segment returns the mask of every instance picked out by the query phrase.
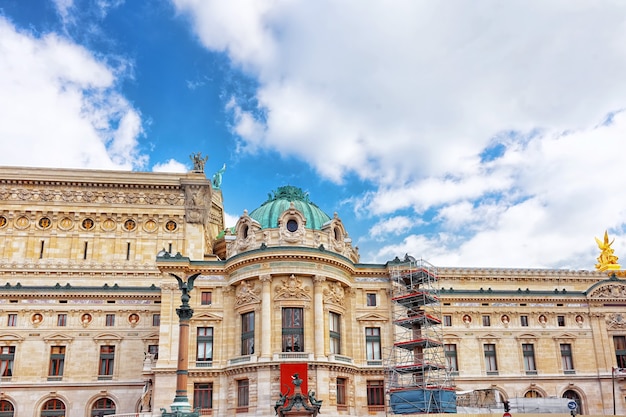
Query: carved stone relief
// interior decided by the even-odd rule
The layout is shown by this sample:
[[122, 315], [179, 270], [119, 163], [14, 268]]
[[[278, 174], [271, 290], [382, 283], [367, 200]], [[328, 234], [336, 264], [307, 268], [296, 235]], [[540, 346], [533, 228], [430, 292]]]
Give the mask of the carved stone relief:
[[292, 298], [301, 299], [309, 299], [311, 298], [309, 294], [310, 290], [309, 288], [304, 286], [302, 280], [296, 277], [293, 274], [289, 277], [281, 280], [281, 284], [277, 287], [275, 291], [275, 295], [277, 299], [288, 299]]

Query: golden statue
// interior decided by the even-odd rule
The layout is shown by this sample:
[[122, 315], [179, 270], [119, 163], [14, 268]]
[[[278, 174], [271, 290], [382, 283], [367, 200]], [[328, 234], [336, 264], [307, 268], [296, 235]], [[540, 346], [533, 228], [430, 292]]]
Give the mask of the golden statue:
[[604, 236], [604, 241], [600, 241], [597, 237], [595, 239], [601, 252], [600, 256], [597, 259], [598, 262], [595, 266], [595, 268], [601, 271], [612, 270], [619, 270], [621, 265], [617, 264], [618, 257], [614, 255], [614, 249], [610, 247], [614, 242], [614, 238], [610, 243], [609, 240], [608, 233], [606, 230]]

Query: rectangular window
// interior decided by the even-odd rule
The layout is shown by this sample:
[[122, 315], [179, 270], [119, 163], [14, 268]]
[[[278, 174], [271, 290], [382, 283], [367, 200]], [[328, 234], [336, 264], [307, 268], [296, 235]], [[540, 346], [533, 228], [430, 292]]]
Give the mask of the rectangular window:
[[241, 355], [250, 355], [254, 354], [255, 330], [255, 316], [254, 312], [249, 312], [241, 315], [242, 330], [241, 337]]
[[152, 355], [153, 355], [154, 360], [158, 360], [158, 355], [159, 349], [158, 351], [159, 345], [148, 345], [148, 353]]
[[105, 326], [114, 326], [115, 324], [115, 314], [106, 314], [105, 321]]
[[131, 244], [130, 242], [127, 242], [126, 255], [126, 260], [130, 260]]
[[160, 314], [153, 314], [152, 319], [152, 326], [160, 326]]
[[282, 313], [282, 352], [300, 352], [304, 351], [304, 345], [303, 308], [283, 308]]
[[63, 374], [65, 354], [65, 346], [52, 346], [51, 349], [50, 361], [49, 372], [49, 377], [61, 377]]
[[458, 372], [457, 349], [457, 344], [445, 344], [444, 347], [445, 355], [447, 366], [451, 372]]
[[330, 312], [329, 316], [330, 342], [330, 354], [341, 354], [341, 317], [338, 313]]
[[564, 327], [565, 325], [565, 316], [557, 316], [557, 323], [559, 327]]
[[520, 317], [520, 323], [522, 327], [528, 327], [528, 316], [524, 315], [523, 315], [521, 316]]
[[13, 327], [17, 326], [17, 314], [8, 314], [7, 325], [9, 327]]
[[452, 326], [452, 316], [450, 315], [444, 315], [443, 318], [443, 325], [448, 327], [451, 326]]
[[197, 330], [197, 361], [213, 361], [213, 327], [198, 327]]
[[[237, 402], [238, 412], [247, 412], [247, 408], [249, 404], [249, 380], [247, 379], [237, 380]], [[238, 408], [243, 408], [246, 410], [241, 410]]]
[[381, 341], [380, 328], [369, 327], [365, 329], [366, 339], [366, 350], [367, 360], [382, 360], [381, 351]]
[[564, 373], [573, 373], [574, 369], [572, 351], [571, 344], [567, 343], [562, 343], [564, 344], [560, 344], [560, 349], [562, 362], [562, 366]]
[[11, 377], [13, 374], [12, 368], [13, 368], [15, 353], [15, 346], [2, 346], [0, 349], [0, 377]]
[[337, 378], [337, 405], [338, 407], [347, 405], [346, 398], [346, 390], [347, 382], [346, 378]]
[[99, 376], [112, 376], [113, 374], [114, 366], [115, 346], [105, 345], [100, 347], [100, 359]]
[[619, 368], [626, 368], [626, 336], [614, 336], [614, 342], [616, 358], [617, 366]]
[[377, 304], [377, 300], [376, 293], [368, 293], [366, 294], [367, 302], [367, 306], [376, 306]]
[[211, 305], [212, 303], [212, 292], [208, 292], [204, 291], [202, 292], [201, 293], [201, 305]]
[[484, 350], [485, 366], [487, 374], [497, 374], [498, 370], [497, 366], [496, 349], [495, 344], [484, 344]]
[[67, 324], [67, 314], [58, 314], [57, 317], [57, 326], [66, 326]]
[[486, 315], [483, 315], [482, 318], [482, 325], [486, 327], [489, 327], [490, 325], [490, 316]]
[[382, 380], [376, 380], [372, 381], [367, 381], [367, 398], [368, 408], [372, 411], [384, 411], [384, 384]]
[[537, 369], [536, 368], [535, 358], [534, 351], [534, 344], [522, 344], [523, 355], [524, 363], [524, 367], [527, 374], [536, 374]]
[[212, 409], [213, 385], [212, 383], [194, 383], [194, 394], [193, 407], [202, 410]]

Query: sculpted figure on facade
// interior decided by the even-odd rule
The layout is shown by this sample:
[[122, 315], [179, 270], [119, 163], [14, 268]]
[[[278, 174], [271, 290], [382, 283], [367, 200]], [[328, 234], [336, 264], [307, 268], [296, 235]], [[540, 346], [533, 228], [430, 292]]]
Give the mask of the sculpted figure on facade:
[[608, 231], [605, 231], [604, 238], [602, 242], [597, 238], [595, 238], [598, 247], [601, 251], [600, 255], [597, 259], [598, 262], [595, 266], [597, 270], [604, 271], [610, 269], [619, 269], [619, 265], [617, 263], [618, 257], [614, 255], [614, 249], [610, 247], [614, 242], [615, 238], [609, 243]]
[[193, 164], [193, 171], [196, 172], [204, 172], [204, 166], [208, 159], [208, 155], [203, 158], [201, 152], [197, 152], [197, 153], [192, 154], [191, 153], [190, 158]]
[[282, 279], [281, 284], [275, 289], [276, 298], [294, 298], [299, 299], [306, 298], [310, 298], [309, 294], [309, 288], [303, 286], [303, 283], [301, 279], [296, 277], [292, 274], [289, 278]]
[[330, 282], [327, 288], [324, 289], [324, 302], [329, 303], [333, 303], [339, 305], [344, 305], [345, 292], [342, 286], [339, 282]]
[[248, 283], [250, 282], [243, 280], [237, 287], [235, 298], [235, 302], [237, 306], [251, 303], [255, 303], [260, 302], [260, 296], [261, 290], [256, 288], [257, 287], [253, 284]]
[[626, 297], [626, 285], [620, 284], [610, 284], [612, 285], [607, 285], [600, 288], [594, 291], [590, 296], [592, 298], [622, 298]]
[[623, 314], [619, 313], [614, 313], [606, 316], [606, 320], [607, 328], [612, 329], [622, 329], [626, 328], [626, 319]]

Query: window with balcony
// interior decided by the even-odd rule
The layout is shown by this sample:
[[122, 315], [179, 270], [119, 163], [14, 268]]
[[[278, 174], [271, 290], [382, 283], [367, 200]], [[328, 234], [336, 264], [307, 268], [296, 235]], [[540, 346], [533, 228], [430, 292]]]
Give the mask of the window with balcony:
[[241, 355], [250, 355], [254, 354], [255, 332], [255, 316], [254, 312], [248, 312], [241, 315], [242, 326], [241, 341]]
[[0, 376], [4, 378], [13, 376], [13, 369], [15, 354], [15, 346], [0, 346]]
[[42, 417], [49, 417], [66, 416], [66, 407], [64, 403], [59, 399], [51, 399], [46, 401], [42, 407], [40, 415]]
[[369, 327], [365, 329], [366, 343], [366, 356], [368, 361], [379, 361], [382, 359], [381, 352], [381, 337], [380, 328], [376, 327]]
[[201, 293], [201, 305], [211, 305], [212, 303], [212, 292], [204, 291], [202, 292]]
[[496, 348], [495, 344], [484, 344], [484, 353], [485, 365], [486, 371], [488, 375], [497, 375], [498, 371], [496, 353]]
[[194, 386], [193, 409], [200, 409], [201, 413], [199, 414], [203, 415], [202, 410], [211, 410], [212, 408], [213, 387], [213, 383], [195, 383]]
[[615, 351], [617, 367], [620, 368], [626, 368], [626, 336], [613, 336]]
[[116, 406], [113, 400], [109, 398], [103, 397], [105, 398], [99, 398], [94, 404], [90, 413], [91, 417], [100, 417], [108, 415], [115, 414], [116, 412]]
[[154, 344], [152, 345], [148, 345], [148, 353], [152, 355], [153, 355], [154, 360], [158, 360], [159, 346], [159, 345]]
[[241, 380], [237, 380], [237, 412], [248, 412], [249, 400], [249, 379], [243, 379]]
[[528, 327], [528, 317], [527, 315], [523, 315], [521, 316], [520, 317], [520, 325], [523, 327]]
[[346, 396], [347, 378], [337, 378], [337, 391], [336, 395], [337, 401], [337, 406], [338, 410], [347, 410], [347, 400]]
[[524, 368], [527, 375], [536, 375], [537, 373], [535, 359], [534, 344], [522, 344], [523, 357], [524, 363]]
[[330, 312], [329, 314], [329, 318], [330, 354], [341, 354], [341, 317], [338, 313]]
[[368, 406], [370, 412], [384, 411], [384, 382], [381, 380], [368, 380], [366, 383], [367, 396], [367, 400]]
[[65, 353], [65, 346], [52, 346], [51, 349], [48, 379], [59, 379], [63, 376]]
[[560, 349], [562, 365], [563, 370], [565, 374], [571, 374], [575, 373], [574, 368], [572, 350], [571, 344], [567, 343], [560, 344]]
[[213, 327], [198, 327], [197, 330], [197, 362], [211, 362], [213, 359]]
[[115, 346], [105, 345], [100, 347], [100, 354], [99, 379], [109, 379], [112, 377], [114, 370]]
[[303, 308], [282, 308], [282, 352], [300, 352], [304, 351], [304, 338], [303, 315]]
[[444, 349], [446, 361], [447, 366], [450, 371], [458, 373], [457, 347], [457, 344], [445, 344]]
[[377, 304], [377, 294], [375, 293], [368, 293], [366, 294], [367, 302], [367, 306], [376, 306]]

